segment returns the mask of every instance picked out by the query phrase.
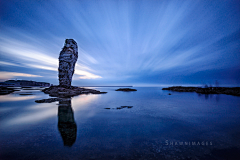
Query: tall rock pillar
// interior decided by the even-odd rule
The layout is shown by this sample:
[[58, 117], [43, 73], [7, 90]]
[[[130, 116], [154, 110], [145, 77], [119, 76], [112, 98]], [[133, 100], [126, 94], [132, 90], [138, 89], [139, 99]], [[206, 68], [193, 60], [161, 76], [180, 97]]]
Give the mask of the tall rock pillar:
[[72, 39], [66, 39], [65, 42], [64, 46], [61, 52], [60, 51], [59, 60], [59, 66], [58, 70], [59, 84], [61, 87], [69, 88], [71, 86], [72, 78], [72, 77], [74, 73], [75, 68], [75, 64], [78, 58], [78, 47], [76, 42]]

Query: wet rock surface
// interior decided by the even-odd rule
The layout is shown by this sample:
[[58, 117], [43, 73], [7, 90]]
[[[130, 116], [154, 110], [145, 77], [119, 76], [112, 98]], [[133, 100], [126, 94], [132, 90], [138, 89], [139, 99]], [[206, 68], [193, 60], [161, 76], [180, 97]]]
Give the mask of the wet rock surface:
[[49, 99], [35, 100], [36, 103], [50, 103], [55, 102], [60, 100], [60, 98], [49, 98]]
[[225, 94], [229, 95], [240, 96], [240, 87], [210, 87], [206, 88], [194, 87], [188, 87], [176, 86], [172, 86], [174, 87], [162, 88], [162, 90], [168, 90], [180, 92], [194, 92], [202, 94]]
[[126, 92], [133, 91], [138, 91], [136, 89], [126, 88], [120, 88], [114, 91], [122, 91]]
[[71, 86], [67, 88], [59, 86], [52, 86], [43, 90], [42, 91], [52, 97], [60, 97], [58, 98], [71, 97], [76, 96], [82, 94], [104, 94], [108, 92], [101, 92], [97, 90], [91, 89], [82, 88], [73, 86]]
[[16, 91], [20, 91], [17, 89], [5, 87], [0, 87], [0, 95], [6, 95], [12, 93]]

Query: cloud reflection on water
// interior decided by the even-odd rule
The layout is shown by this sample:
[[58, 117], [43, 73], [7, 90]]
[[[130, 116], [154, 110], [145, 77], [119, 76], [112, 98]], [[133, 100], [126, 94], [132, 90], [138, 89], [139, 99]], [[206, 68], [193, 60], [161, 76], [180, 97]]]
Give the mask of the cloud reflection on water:
[[17, 96], [13, 94], [9, 94], [11, 95], [6, 95], [0, 96], [0, 102], [4, 102], [19, 101], [23, 101], [25, 100], [36, 99], [40, 97], [38, 96], [33, 95], [29, 96]]
[[[39, 104], [34, 102], [34, 104], [28, 106], [24, 106], [24, 102], [21, 102], [18, 107], [15, 106], [9, 106], [8, 109], [1, 110], [2, 113], [9, 111], [10, 109], [12, 113], [13, 112], [19, 107], [21, 107], [21, 110], [17, 112], [16, 116], [14, 117], [7, 117], [4, 121], [4, 127], [10, 127], [22, 125], [27, 125], [31, 124], [38, 123], [52, 117], [57, 116], [57, 111], [58, 111], [56, 103], [49, 103]], [[82, 95], [75, 97], [71, 100], [73, 105], [72, 106], [73, 110], [76, 111], [84, 110], [88, 108], [91, 103], [98, 99], [100, 95]], [[15, 101], [21, 100], [21, 101], [33, 99], [35, 100], [40, 98], [40, 96], [32, 96], [16, 97], [13, 95], [8, 95], [4, 97], [6, 98], [0, 98], [0, 102]], [[95, 111], [91, 111], [91, 112], [87, 114], [85, 112], [82, 116], [86, 118], [95, 115]]]

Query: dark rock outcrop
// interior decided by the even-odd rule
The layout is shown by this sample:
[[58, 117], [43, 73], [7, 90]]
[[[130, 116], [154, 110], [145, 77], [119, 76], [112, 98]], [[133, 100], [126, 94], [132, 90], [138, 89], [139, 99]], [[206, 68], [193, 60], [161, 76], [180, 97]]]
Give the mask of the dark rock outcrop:
[[19, 90], [12, 88], [4, 87], [0, 87], [0, 95], [6, 95], [14, 92], [15, 91], [19, 91]]
[[76, 96], [82, 94], [90, 94], [88, 93], [95, 94], [104, 94], [108, 92], [101, 92], [97, 90], [83, 88], [72, 86], [71, 86], [67, 88], [66, 88], [59, 86], [52, 86], [43, 90], [42, 91], [47, 94], [48, 94], [52, 97], [60, 97], [58, 98], [71, 97]]
[[65, 42], [64, 46], [61, 52], [60, 51], [59, 60], [59, 66], [58, 71], [59, 71], [58, 75], [59, 79], [59, 84], [62, 88], [63, 87], [67, 88], [71, 86], [72, 77], [74, 73], [75, 67], [76, 61], [77, 63], [78, 55], [78, 47], [76, 42], [72, 39], [66, 39]]
[[240, 96], [240, 87], [210, 87], [206, 88], [194, 87], [188, 87], [176, 86], [172, 86], [174, 87], [162, 88], [162, 90], [168, 90], [180, 92], [194, 92], [204, 94], [224, 94], [231, 95]]
[[55, 102], [60, 100], [60, 98], [49, 98], [49, 99], [35, 100], [36, 103], [50, 103]]
[[126, 88], [120, 88], [114, 91], [123, 91], [127, 92], [132, 91], [138, 91], [136, 89]]

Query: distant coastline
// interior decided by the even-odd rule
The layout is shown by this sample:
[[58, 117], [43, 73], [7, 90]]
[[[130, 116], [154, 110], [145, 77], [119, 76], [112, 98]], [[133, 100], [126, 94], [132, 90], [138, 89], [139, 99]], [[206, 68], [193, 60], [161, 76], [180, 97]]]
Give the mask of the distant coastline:
[[28, 87], [28, 86], [32, 87], [36, 86], [37, 87], [50, 87], [51, 85], [50, 83], [46, 82], [40, 82], [25, 80], [6, 80], [8, 81], [0, 82], [0, 86], [5, 87]]

